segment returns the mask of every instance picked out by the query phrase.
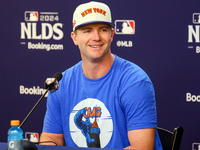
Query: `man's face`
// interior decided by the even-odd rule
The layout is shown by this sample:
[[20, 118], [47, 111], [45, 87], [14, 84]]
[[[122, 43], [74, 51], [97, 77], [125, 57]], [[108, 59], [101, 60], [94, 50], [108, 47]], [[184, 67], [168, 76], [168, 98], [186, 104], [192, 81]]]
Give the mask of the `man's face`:
[[93, 24], [84, 25], [80, 27], [75, 32], [72, 32], [71, 36], [73, 40], [75, 45], [78, 45], [80, 50], [81, 56], [83, 60], [95, 61], [99, 61], [106, 55], [110, 52], [110, 48], [112, 40], [113, 40], [114, 32], [114, 31], [108, 24], [104, 23], [91, 23]]

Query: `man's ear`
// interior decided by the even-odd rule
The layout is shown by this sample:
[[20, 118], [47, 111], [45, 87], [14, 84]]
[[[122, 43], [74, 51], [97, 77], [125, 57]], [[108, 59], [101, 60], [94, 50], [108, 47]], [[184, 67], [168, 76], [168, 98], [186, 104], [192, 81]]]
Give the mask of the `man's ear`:
[[77, 37], [76, 34], [77, 33], [71, 32], [71, 37], [75, 45], [78, 45], [76, 37]]
[[114, 37], [114, 32], [115, 32], [113, 28], [111, 31], [111, 37], [112, 41], [111, 39], [112, 42]]

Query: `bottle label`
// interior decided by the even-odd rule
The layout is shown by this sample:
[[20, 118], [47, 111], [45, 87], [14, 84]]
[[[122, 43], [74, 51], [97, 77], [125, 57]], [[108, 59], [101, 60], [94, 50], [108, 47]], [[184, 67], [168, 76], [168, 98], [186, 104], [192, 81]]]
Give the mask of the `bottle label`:
[[8, 150], [23, 150], [23, 141], [21, 140], [12, 140], [8, 141]]

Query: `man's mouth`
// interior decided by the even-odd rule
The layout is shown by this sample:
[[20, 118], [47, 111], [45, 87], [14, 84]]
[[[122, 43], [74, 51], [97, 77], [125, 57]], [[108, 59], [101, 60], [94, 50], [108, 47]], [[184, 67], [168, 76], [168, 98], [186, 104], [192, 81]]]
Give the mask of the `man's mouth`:
[[90, 45], [90, 47], [95, 48], [101, 47], [103, 45]]

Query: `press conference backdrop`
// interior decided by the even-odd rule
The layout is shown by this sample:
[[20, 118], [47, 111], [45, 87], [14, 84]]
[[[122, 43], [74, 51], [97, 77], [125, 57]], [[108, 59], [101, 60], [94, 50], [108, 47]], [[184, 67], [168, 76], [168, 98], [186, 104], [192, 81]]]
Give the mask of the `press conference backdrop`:
[[[158, 126], [164, 128], [171, 130], [177, 126], [184, 126], [184, 135], [182, 141], [181, 150], [197, 149], [200, 144], [200, 61], [200, 0], [152, 0], [98, 0], [106, 3], [110, 6], [115, 26], [115, 35], [112, 44], [112, 52], [121, 57], [136, 63], [146, 71], [154, 84], [155, 88], [157, 104], [158, 120]], [[0, 142], [6, 142], [7, 136], [7, 132], [10, 127], [10, 119], [17, 119], [22, 121], [43, 93], [44, 91], [44, 82], [47, 77], [51, 77], [54, 73], [63, 71], [81, 60], [78, 47], [74, 45], [70, 37], [72, 29], [72, 15], [75, 8], [81, 3], [89, 1], [87, 0], [35, 0], [31, 1], [23, 0], [1, 0], [0, 9], [0, 43], [1, 47], [0, 58], [1, 72], [0, 117], [1, 121], [0, 130]], [[24, 133], [35, 132], [40, 134], [42, 132], [43, 120], [46, 108], [46, 96], [23, 126]]]

